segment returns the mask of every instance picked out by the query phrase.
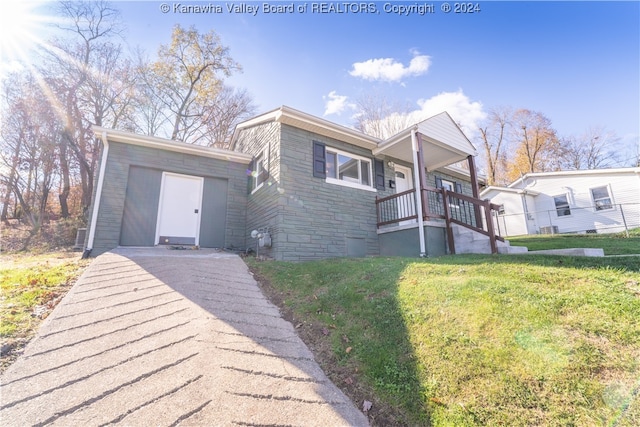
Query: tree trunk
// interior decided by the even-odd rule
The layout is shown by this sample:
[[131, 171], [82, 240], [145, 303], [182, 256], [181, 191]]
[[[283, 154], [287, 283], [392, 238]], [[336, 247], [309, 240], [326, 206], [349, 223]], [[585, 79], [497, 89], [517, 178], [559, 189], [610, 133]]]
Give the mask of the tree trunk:
[[59, 200], [62, 218], [68, 218], [70, 215], [68, 204], [68, 198], [70, 194], [70, 176], [68, 156], [67, 143], [66, 138], [60, 138], [59, 155], [60, 165], [62, 177], [62, 184], [63, 182], [62, 190], [59, 195]]
[[16, 145], [9, 175], [7, 183], [7, 190], [4, 199], [3, 207], [0, 220], [6, 222], [8, 221], [8, 207], [10, 203], [10, 199], [13, 189], [14, 181], [16, 177], [16, 173], [19, 162], [19, 155], [21, 148], [21, 139], [19, 139]]

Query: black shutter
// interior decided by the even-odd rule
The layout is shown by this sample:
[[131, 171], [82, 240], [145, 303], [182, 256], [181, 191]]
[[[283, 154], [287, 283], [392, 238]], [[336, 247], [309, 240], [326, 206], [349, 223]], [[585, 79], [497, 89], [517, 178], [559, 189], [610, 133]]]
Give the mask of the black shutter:
[[442, 179], [439, 177], [435, 177], [435, 184], [436, 188], [442, 188]]
[[456, 192], [462, 194], [462, 184], [457, 182], [454, 183], [455, 191]]
[[313, 141], [313, 176], [319, 178], [326, 178], [326, 151], [325, 144], [315, 141]]
[[380, 190], [384, 190], [385, 188], [384, 160], [380, 160], [374, 159], [375, 179], [375, 185], [376, 189]]

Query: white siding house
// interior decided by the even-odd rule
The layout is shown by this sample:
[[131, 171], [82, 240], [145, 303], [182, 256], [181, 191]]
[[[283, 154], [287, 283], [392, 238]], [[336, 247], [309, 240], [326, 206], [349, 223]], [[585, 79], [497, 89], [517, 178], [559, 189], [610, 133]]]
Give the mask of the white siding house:
[[640, 227], [640, 167], [629, 168], [531, 173], [525, 175], [506, 187], [487, 187], [479, 194], [482, 198], [503, 206], [498, 216], [494, 218], [496, 226], [502, 236], [511, 236], [527, 234], [584, 233], [610, 233]]

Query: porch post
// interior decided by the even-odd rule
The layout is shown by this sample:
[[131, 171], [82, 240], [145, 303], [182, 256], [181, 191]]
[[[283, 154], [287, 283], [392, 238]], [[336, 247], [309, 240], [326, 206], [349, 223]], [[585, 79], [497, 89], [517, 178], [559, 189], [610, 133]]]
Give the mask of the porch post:
[[[422, 192], [426, 187], [426, 169], [424, 163], [424, 155], [422, 138], [420, 134], [416, 133], [418, 153], [417, 159], [418, 163], [418, 170], [415, 174], [419, 174], [420, 182], [419, 190], [422, 196]], [[422, 198], [422, 207], [424, 217], [429, 217], [429, 210], [428, 199]]]
[[[478, 184], [477, 173], [475, 163], [474, 156], [470, 155], [467, 158], [470, 174], [471, 184], [472, 190], [472, 194], [475, 199], [479, 199], [479, 188]], [[479, 209], [475, 208], [474, 211], [475, 212], [476, 226], [479, 228], [483, 228], [482, 223], [482, 215]], [[487, 223], [489, 220], [487, 218]]]
[[414, 179], [416, 191], [415, 193], [416, 197], [416, 205], [420, 248], [420, 257], [425, 257], [426, 255], [425, 239], [424, 226], [424, 222], [422, 206], [422, 191], [421, 178], [422, 172], [418, 173], [419, 164], [423, 163], [419, 160], [422, 155], [419, 151], [418, 144], [417, 126], [414, 126], [411, 132], [412, 149], [414, 173]]

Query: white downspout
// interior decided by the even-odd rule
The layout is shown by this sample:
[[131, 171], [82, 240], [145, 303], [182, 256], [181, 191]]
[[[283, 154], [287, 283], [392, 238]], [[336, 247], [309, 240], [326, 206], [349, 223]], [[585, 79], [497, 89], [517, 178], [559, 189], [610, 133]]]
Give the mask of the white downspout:
[[416, 190], [416, 207], [418, 219], [418, 226], [420, 246], [420, 257], [426, 257], [425, 237], [424, 228], [424, 223], [422, 207], [422, 194], [420, 184], [420, 174], [423, 172], [418, 170], [418, 158], [417, 129], [415, 125], [411, 132], [412, 149], [414, 169], [414, 187]]
[[107, 162], [109, 147], [107, 136], [107, 132], [103, 130], [101, 137], [104, 147], [101, 160], [100, 169], [92, 213], [91, 223], [88, 237], [87, 246], [84, 251], [83, 258], [88, 257], [93, 248], [96, 226], [100, 204], [105, 172]]

